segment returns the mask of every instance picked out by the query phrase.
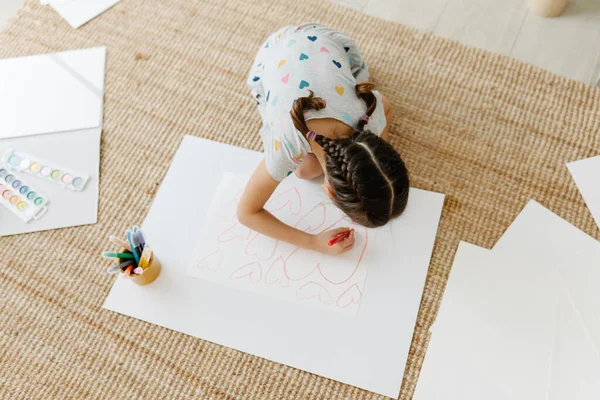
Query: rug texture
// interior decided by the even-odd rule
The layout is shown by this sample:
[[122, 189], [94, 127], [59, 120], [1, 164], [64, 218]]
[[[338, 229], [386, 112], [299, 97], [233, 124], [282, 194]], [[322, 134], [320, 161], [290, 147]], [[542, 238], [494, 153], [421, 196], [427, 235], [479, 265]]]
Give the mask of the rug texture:
[[[95, 225], [0, 238], [0, 399], [381, 399], [377, 395], [101, 309], [112, 283], [100, 254], [107, 246], [107, 236], [143, 221], [183, 135], [189, 134], [260, 151], [259, 117], [244, 81], [259, 45], [269, 33], [285, 25], [317, 21], [347, 32], [362, 48], [376, 85], [391, 101], [395, 110], [390, 140], [406, 161], [415, 187], [445, 193], [447, 197], [405, 373], [400, 399], [411, 399], [429, 338], [428, 329], [434, 320], [459, 240], [490, 248], [531, 197], [596, 238], [599, 234], [564, 163], [597, 154], [600, 147], [600, 90], [549, 73], [505, 57], [477, 50], [320, 0], [280, 0], [276, 2], [248, 0], [125, 0], [78, 30], [73, 29], [50, 8], [30, 0], [0, 34], [0, 58], [100, 46], [108, 46], [100, 185], [99, 222]], [[133, 154], [123, 143], [135, 143], [140, 152]]]

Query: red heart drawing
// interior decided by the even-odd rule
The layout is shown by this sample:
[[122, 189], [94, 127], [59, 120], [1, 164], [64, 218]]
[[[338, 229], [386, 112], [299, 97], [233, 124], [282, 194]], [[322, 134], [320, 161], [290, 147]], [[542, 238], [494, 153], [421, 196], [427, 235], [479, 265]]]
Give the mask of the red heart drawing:
[[197, 268], [207, 268], [208, 270], [215, 271], [221, 266], [222, 260], [222, 248], [209, 254], [203, 258], [199, 260], [196, 264]]
[[362, 292], [359, 287], [358, 284], [354, 284], [341, 294], [336, 303], [339, 308], [345, 308], [349, 306], [354, 303], [354, 304], [358, 304], [362, 297]]
[[321, 202], [314, 207], [307, 213], [295, 224], [295, 228], [302, 231], [309, 233], [317, 231], [325, 223], [326, 219], [326, 210], [325, 206]]
[[283, 258], [279, 257], [272, 263], [266, 273], [265, 279], [266, 285], [271, 285], [279, 281], [279, 286], [286, 288], [290, 286], [290, 280], [285, 276], [284, 267], [285, 264]]
[[304, 285], [299, 288], [296, 293], [296, 297], [301, 300], [316, 298], [323, 304], [328, 305], [332, 302], [331, 296], [325, 287], [317, 282], [311, 281]]
[[[355, 274], [361, 264], [368, 245], [368, 229], [358, 225], [350, 225], [355, 231], [355, 240], [354, 247], [349, 251], [337, 256], [322, 256], [317, 266], [320, 274], [327, 282], [336, 285], [340, 285], [349, 281]], [[346, 265], [342, 270], [340, 267], [340, 261], [345, 260]]]
[[276, 251], [279, 241], [263, 235], [257, 233], [248, 243], [245, 248], [245, 254], [249, 256], [254, 256], [260, 261], [266, 261], [272, 258]]
[[315, 258], [318, 253], [297, 247], [285, 260], [284, 265], [284, 272], [287, 278], [293, 281], [299, 281], [305, 279], [317, 269], [318, 265], [318, 260]]
[[262, 277], [262, 265], [258, 262], [252, 262], [254, 263], [247, 264], [240, 267], [232, 272], [229, 278], [232, 280], [242, 279], [243, 278], [248, 277], [250, 282], [254, 284], [259, 283]]
[[269, 212], [274, 213], [283, 209], [287, 206], [290, 212], [294, 215], [298, 215], [300, 212], [302, 204], [300, 194], [298, 190], [294, 186], [273, 197], [268, 201], [265, 207]]
[[250, 229], [238, 222], [237, 222], [229, 228], [223, 232], [217, 237], [217, 241], [223, 243], [232, 241], [236, 239], [243, 241], [248, 240], [252, 232]]

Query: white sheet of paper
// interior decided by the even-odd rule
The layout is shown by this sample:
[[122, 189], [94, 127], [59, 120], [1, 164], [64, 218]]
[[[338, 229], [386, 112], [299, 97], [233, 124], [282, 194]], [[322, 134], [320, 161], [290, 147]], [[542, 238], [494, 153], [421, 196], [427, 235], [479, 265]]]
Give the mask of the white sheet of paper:
[[566, 164], [585, 202], [597, 224], [600, 228], [600, 156], [594, 157], [573, 162]]
[[546, 400], [552, 355], [556, 315], [557, 291], [557, 272], [515, 254], [496, 254], [472, 245], [461, 243], [458, 249], [440, 312], [432, 330], [432, 340], [414, 398], [416, 400], [477, 400], [484, 399]]
[[100, 141], [102, 127], [80, 131], [75, 131], [0, 140], [0, 156], [8, 148], [39, 156], [48, 161], [55, 161], [58, 165], [89, 174], [91, 178], [83, 191], [77, 192], [66, 189], [52, 182], [22, 173], [17, 173], [26, 183], [47, 196], [50, 201], [47, 212], [39, 220], [35, 220], [25, 223], [0, 204], [0, 237], [10, 235], [96, 223], [97, 219], [99, 186]]
[[505, 253], [514, 253], [535, 255], [539, 262], [547, 265], [556, 267], [582, 319], [583, 323], [594, 343], [596, 350], [600, 350], [600, 243], [539, 204], [532, 200], [525, 207], [495, 246], [493, 250], [496, 254]]
[[212, 197], [225, 171], [245, 175], [259, 164], [263, 154], [188, 136], [183, 140], [143, 226], [148, 242], [163, 265], [161, 275], [154, 283], [142, 287], [122, 279], [117, 279], [104, 305], [107, 309], [159, 325], [368, 390], [392, 397], [398, 396], [443, 204], [444, 195], [415, 189], [411, 190], [409, 204], [399, 223], [386, 226], [397, 245], [386, 251], [387, 261], [370, 266], [359, 313], [354, 317], [280, 300], [186, 276], [186, 270], [199, 234], [206, 221], [207, 212], [212, 203]]
[[[380, 262], [387, 262], [380, 256], [395, 245], [390, 234], [390, 228], [369, 229], [353, 223], [331, 201], [316, 182], [298, 179], [294, 174], [281, 183], [265, 208], [282, 221], [303, 231], [313, 234], [332, 229], [348, 227], [355, 230], [355, 245], [352, 250], [341, 255], [329, 256], [278, 241], [252, 231], [239, 223], [236, 217], [237, 204], [248, 180], [248, 176], [225, 173], [217, 189], [213, 203], [207, 214], [205, 226], [188, 269], [189, 276], [302, 304], [351, 315], [356, 315], [362, 296], [368, 266]], [[395, 220], [392, 224], [402, 223]]]
[[80, 130], [100, 127], [102, 119], [106, 47], [88, 49], [0, 60], [0, 107], [3, 116], [0, 120], [0, 139], [47, 133]]
[[97, 219], [99, 184], [100, 139], [102, 128], [102, 120], [106, 47], [100, 47], [62, 53], [5, 60], [0, 60], [0, 87], [8, 91], [0, 91], [0, 107], [6, 107], [9, 118], [0, 118], [0, 156], [8, 147], [50, 161], [54, 161], [57, 165], [89, 174], [91, 179], [82, 192], [73, 192], [51, 182], [19, 172], [19, 178], [46, 195], [50, 201], [47, 213], [39, 219], [26, 224], [0, 205], [0, 236], [2, 236], [95, 223]]
[[571, 298], [567, 289], [563, 287], [560, 293], [558, 308], [558, 318], [555, 338], [549, 395], [548, 400], [600, 400], [600, 355], [596, 350], [590, 336], [584, 327], [574, 303]]
[[121, 0], [48, 0], [48, 3], [74, 28], [78, 28], [113, 6]]

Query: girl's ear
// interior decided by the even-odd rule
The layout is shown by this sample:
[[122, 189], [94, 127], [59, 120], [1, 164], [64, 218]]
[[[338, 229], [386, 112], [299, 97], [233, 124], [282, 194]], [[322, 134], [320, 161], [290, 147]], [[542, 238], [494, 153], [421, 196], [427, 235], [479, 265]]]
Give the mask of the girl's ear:
[[322, 185], [321, 186], [327, 195], [332, 199], [334, 198], [334, 191], [333, 189], [328, 182], [326, 182]]

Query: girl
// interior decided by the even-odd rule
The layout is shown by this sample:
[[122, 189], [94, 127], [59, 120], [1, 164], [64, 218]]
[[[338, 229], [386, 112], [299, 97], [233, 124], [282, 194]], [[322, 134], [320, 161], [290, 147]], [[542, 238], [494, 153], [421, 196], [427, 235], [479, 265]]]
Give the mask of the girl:
[[351, 249], [354, 243], [354, 233], [330, 247], [329, 240], [349, 230], [343, 228], [312, 235], [286, 225], [263, 208], [280, 181], [295, 171], [298, 178], [311, 179], [325, 175], [322, 187], [335, 204], [356, 223], [369, 227], [377, 227], [400, 215], [406, 207], [409, 190], [409, 180], [406, 168], [398, 153], [385, 141], [391, 120], [391, 107], [386, 98], [374, 89], [374, 85], [366, 82], [369, 77], [368, 69], [355, 42], [345, 35], [318, 24], [285, 27], [270, 36], [260, 49], [248, 79], [263, 125], [260, 133], [264, 144], [265, 158], [253, 173], [238, 206], [238, 218], [241, 223], [258, 232], [301, 247], [331, 254], [338, 254]]

